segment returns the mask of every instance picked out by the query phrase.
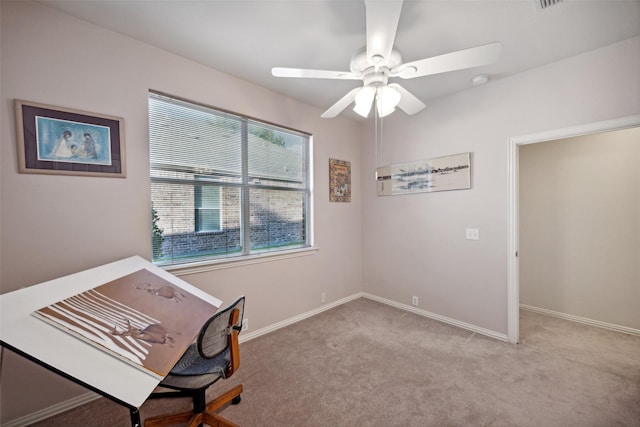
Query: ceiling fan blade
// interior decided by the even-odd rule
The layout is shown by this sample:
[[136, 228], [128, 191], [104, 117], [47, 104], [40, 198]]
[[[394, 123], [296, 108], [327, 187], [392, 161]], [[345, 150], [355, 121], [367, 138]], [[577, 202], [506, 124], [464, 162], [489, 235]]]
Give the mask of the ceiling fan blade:
[[426, 107], [426, 105], [403, 87], [396, 83], [388, 84], [389, 87], [393, 87], [401, 94], [401, 98], [398, 107], [402, 110], [409, 115], [413, 115], [420, 111]]
[[366, 12], [366, 42], [367, 58], [372, 65], [387, 65], [393, 46], [402, 6], [402, 0], [365, 0]]
[[355, 99], [356, 94], [363, 88], [359, 87], [352, 90], [343, 97], [321, 115], [322, 118], [333, 118], [335, 117], [352, 103]]
[[399, 65], [391, 71], [390, 76], [394, 77], [398, 77], [406, 79], [470, 68], [486, 65], [496, 62], [500, 55], [501, 49], [501, 43], [497, 42], [481, 46], [462, 50], [446, 54], [420, 60]]
[[320, 70], [306, 69], [292, 68], [274, 67], [272, 70], [272, 75], [276, 77], [305, 78], [334, 79], [358, 80], [362, 77], [349, 71], [336, 71]]

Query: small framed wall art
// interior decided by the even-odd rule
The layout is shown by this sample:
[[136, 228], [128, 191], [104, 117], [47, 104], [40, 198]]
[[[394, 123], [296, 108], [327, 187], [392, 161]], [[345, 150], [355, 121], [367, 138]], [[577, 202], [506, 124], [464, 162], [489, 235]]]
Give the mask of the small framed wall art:
[[351, 167], [350, 163], [351, 162], [333, 159], [329, 159], [329, 198], [330, 202], [351, 202]]
[[16, 99], [14, 103], [15, 108], [18, 151], [19, 173], [54, 174], [114, 177], [125, 177], [124, 122], [122, 118], [20, 100]]

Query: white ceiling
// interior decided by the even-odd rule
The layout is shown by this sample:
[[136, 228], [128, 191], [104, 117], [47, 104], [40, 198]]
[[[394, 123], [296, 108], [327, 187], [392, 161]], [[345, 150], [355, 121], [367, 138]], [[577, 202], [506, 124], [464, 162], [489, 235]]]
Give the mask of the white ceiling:
[[[210, 67], [236, 76], [326, 110], [350, 90], [362, 84], [358, 81], [275, 78], [270, 74], [273, 66], [349, 71], [350, 56], [365, 44], [365, 8], [363, 0], [231, 0], [188, 1], [42, 0], [44, 4], [77, 17], [185, 57]], [[396, 36], [395, 44], [407, 62], [498, 41], [503, 45], [501, 58], [494, 65], [401, 81], [402, 85], [427, 104], [430, 100], [472, 87], [469, 80], [478, 73], [487, 73], [494, 80], [636, 36], [640, 35], [640, 0], [567, 0], [542, 10], [536, 8], [532, 0], [427, 0], [417, 1], [405, 0]], [[349, 117], [359, 117], [350, 112]]]

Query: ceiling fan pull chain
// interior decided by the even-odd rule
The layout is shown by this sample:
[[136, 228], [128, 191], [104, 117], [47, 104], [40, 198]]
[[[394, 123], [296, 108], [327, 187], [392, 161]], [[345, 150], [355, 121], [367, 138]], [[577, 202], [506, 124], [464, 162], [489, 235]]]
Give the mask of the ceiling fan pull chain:
[[378, 112], [374, 111], [374, 126], [375, 136], [374, 140], [375, 144], [375, 164], [376, 174], [377, 172], [377, 168], [379, 167], [378, 150], [378, 143], [379, 145], [378, 138], [378, 122], [377, 113]]
[[380, 167], [383, 156], [382, 146], [383, 142], [383, 122], [382, 117], [379, 116], [377, 109], [374, 108], [374, 119], [375, 141], [375, 157], [376, 173], [378, 167]]

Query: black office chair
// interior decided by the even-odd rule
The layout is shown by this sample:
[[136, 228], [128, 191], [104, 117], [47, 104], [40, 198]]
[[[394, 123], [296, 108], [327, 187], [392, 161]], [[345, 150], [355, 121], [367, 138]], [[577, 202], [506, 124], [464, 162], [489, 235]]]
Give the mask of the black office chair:
[[205, 393], [209, 386], [221, 378], [229, 378], [238, 368], [240, 362], [238, 336], [242, 326], [245, 299], [243, 295], [226, 308], [215, 313], [203, 326], [195, 343], [190, 346], [165, 379], [160, 383], [160, 387], [174, 390], [154, 392], [149, 398], [183, 397], [190, 396], [193, 400], [193, 410], [177, 413], [156, 416], [146, 419], [144, 423], [145, 427], [163, 427], [186, 422], [188, 427], [204, 424], [212, 426], [236, 426], [238, 425], [218, 415], [216, 411], [229, 403], [237, 404], [241, 401], [242, 385], [237, 386], [209, 402], [206, 401]]

